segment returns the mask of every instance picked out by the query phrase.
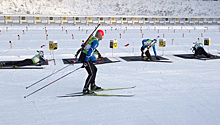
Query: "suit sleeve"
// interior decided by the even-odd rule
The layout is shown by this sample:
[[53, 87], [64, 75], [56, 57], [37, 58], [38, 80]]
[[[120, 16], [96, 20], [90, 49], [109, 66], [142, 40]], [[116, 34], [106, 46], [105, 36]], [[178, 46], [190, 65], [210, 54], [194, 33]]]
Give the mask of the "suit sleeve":
[[146, 48], [145, 43], [144, 45], [145, 40], [142, 40], [142, 46], [144, 50]]
[[155, 44], [153, 45], [153, 49], [155, 56], [156, 58], [157, 56], [157, 54]]
[[45, 62], [47, 60], [41, 56], [39, 57], [41, 61]]
[[90, 59], [93, 63], [96, 63], [98, 61], [95, 56], [91, 56]]
[[82, 48], [81, 48], [76, 52], [75, 56], [77, 57], [80, 52], [81, 52]]

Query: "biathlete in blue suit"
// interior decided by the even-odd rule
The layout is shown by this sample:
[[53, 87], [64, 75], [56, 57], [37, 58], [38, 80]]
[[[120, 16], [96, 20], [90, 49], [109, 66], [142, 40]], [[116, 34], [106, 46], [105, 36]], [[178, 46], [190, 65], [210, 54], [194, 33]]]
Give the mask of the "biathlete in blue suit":
[[98, 30], [95, 35], [83, 49], [81, 52], [79, 59], [79, 61], [83, 63], [82, 68], [85, 68], [88, 74], [88, 76], [85, 83], [83, 90], [83, 94], [88, 94], [93, 92], [89, 90], [89, 85], [91, 90], [99, 90], [102, 88], [98, 86], [95, 83], [95, 81], [97, 70], [96, 66], [92, 63], [97, 61], [96, 58], [94, 58], [92, 57], [94, 52], [99, 45], [99, 41], [103, 39], [104, 35], [104, 32], [102, 30]]
[[[146, 39], [142, 40], [141, 54], [142, 60], [144, 60], [151, 61], [152, 59], [152, 58], [149, 51], [150, 47], [153, 47], [153, 49], [155, 56], [157, 60], [160, 60], [159, 57], [157, 57], [156, 49], [155, 44], [157, 41], [157, 39], [152, 39], [154, 40], [149, 39]], [[147, 57], [144, 57], [144, 53], [146, 56]]]

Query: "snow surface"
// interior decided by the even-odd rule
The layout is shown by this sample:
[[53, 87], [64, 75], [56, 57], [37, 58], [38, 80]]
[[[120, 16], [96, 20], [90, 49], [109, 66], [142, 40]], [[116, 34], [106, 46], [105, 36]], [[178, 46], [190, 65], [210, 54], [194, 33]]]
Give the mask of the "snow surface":
[[32, 14], [55, 15], [107, 15], [111, 16], [118, 15], [130, 15], [159, 16], [219, 16], [220, 8], [220, 0], [211, 0], [0, 0], [0, 14]]
[[[46, 25], [49, 36], [49, 40], [58, 40], [58, 48], [55, 52], [56, 66], [52, 61], [42, 69], [24, 70], [26, 69], [0, 69], [0, 125], [82, 125], [86, 124], [95, 125], [218, 125], [220, 122], [220, 83], [219, 77], [220, 71], [219, 60], [188, 60], [173, 56], [173, 54], [191, 54], [190, 48], [199, 36], [202, 40], [206, 37], [211, 38], [211, 47], [204, 46], [206, 50], [213, 54], [219, 55], [220, 49], [220, 35], [219, 26], [208, 26], [208, 30], [203, 26], [141, 26], [137, 25], [129, 26], [100, 26], [100, 29], [106, 30], [105, 37], [100, 43], [99, 50], [103, 56], [113, 59], [122, 60], [118, 63], [97, 65], [98, 70], [96, 82], [100, 87], [107, 88], [137, 86], [133, 89], [101, 92], [98, 93], [115, 94], [135, 94], [135, 97], [86, 97], [64, 98], [55, 97], [69, 93], [81, 91], [87, 76], [85, 69], [81, 69], [41, 90], [25, 99], [24, 96], [32, 92], [81, 66], [81, 64], [76, 64], [65, 69], [45, 80], [28, 89], [24, 88], [44, 77], [66, 66], [62, 62], [62, 58], [72, 58], [80, 46], [82, 40], [87, 38], [96, 25], [81, 26], [79, 31], [79, 25], [74, 26], [70, 25], [52, 25]], [[26, 58], [31, 58], [39, 50], [41, 45], [46, 45], [43, 49], [48, 60], [52, 58], [48, 49], [48, 41], [45, 36], [45, 25], [36, 25], [1, 25], [0, 42], [0, 61], [15, 60], [22, 60]], [[145, 38], [154, 38], [159, 35], [162, 38], [165, 33], [166, 44], [166, 48], [160, 48], [157, 43], [156, 47], [158, 55], [162, 56], [164, 50], [164, 57], [174, 62], [172, 63], [142, 62], [126, 62], [119, 57], [124, 56], [139, 56], [142, 37], [140, 29], [142, 29]], [[114, 53], [112, 58], [112, 49], [108, 48], [111, 39], [118, 39], [118, 48], [113, 50]], [[10, 49], [9, 41], [13, 40], [13, 45]], [[19, 33], [21, 37], [21, 41], [16, 38]], [[170, 39], [174, 39], [173, 45]], [[182, 36], [183, 32], [185, 35], [184, 39]], [[123, 35], [120, 40], [120, 33]], [[130, 46], [125, 47], [126, 43]], [[74, 33], [74, 39], [71, 38]], [[22, 30], [25, 30], [24, 35]], [[65, 33], [68, 29], [68, 34]], [[88, 34], [85, 33], [88, 29]], [[203, 37], [200, 36], [203, 32]]]

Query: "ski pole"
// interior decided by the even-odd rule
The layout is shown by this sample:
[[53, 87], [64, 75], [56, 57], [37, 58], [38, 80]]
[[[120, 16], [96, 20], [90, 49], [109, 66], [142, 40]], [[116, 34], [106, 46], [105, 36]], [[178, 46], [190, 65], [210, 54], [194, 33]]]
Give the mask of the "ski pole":
[[64, 69], [73, 64], [70, 64], [66, 66], [65, 67], [60, 69], [53, 73], [45, 77], [34, 83], [26, 87], [26, 89], [27, 89], [40, 82], [51, 76]]
[[48, 84], [44, 86], [29, 94], [23, 97], [26, 98], [31, 95], [37, 92], [50, 85], [63, 78], [78, 70], [82, 67], [80, 67], [66, 74], [59, 78]]
[[[70, 63], [72, 63], [66, 66], [67, 67], [62, 68], [59, 70], [47, 76], [32, 84], [25, 88], [27, 89], [36, 84], [51, 76], [62, 70], [66, 68], [72, 64], [73, 66], [72, 62], [68, 61], [68, 60], [65, 61], [67, 61]], [[54, 60], [52, 59], [50, 60], [48, 61], [50, 61]]]

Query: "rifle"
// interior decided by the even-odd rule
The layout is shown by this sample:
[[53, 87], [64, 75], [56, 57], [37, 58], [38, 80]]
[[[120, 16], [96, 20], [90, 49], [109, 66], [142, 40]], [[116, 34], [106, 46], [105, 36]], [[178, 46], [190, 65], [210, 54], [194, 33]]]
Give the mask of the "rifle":
[[99, 23], [98, 25], [95, 29], [87, 39], [86, 42], [82, 45], [81, 52], [84, 48], [89, 42], [93, 36], [93, 33], [97, 30], [100, 25]]
[[[144, 53], [152, 47], [156, 42], [155, 40], [151, 40], [154, 41], [150, 43], [143, 51]], [[156, 39], [157, 39], [161, 36], [157, 36]]]

